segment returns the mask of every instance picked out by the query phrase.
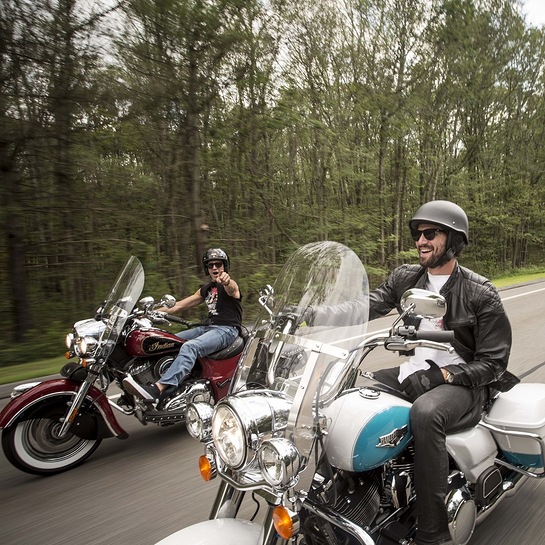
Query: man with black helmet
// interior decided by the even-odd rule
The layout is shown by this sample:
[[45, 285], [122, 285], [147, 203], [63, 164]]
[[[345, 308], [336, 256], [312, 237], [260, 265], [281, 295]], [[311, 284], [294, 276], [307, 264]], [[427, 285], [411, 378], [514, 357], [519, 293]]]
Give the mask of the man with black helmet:
[[511, 345], [511, 327], [497, 291], [487, 279], [458, 264], [457, 257], [468, 243], [468, 219], [463, 209], [449, 201], [437, 200], [421, 205], [408, 224], [419, 255], [419, 265], [403, 265], [395, 269], [386, 281], [370, 294], [370, 320], [399, 307], [401, 295], [409, 288], [421, 288], [440, 293], [446, 298], [447, 314], [440, 320], [421, 319], [418, 328], [454, 330], [453, 353], [423, 348], [416, 349], [413, 355], [399, 367], [381, 370], [373, 374], [376, 379], [405, 393], [413, 402], [411, 413], [411, 427], [415, 444], [415, 483], [417, 494], [418, 527], [414, 542], [418, 545], [440, 545], [452, 543], [445, 500], [448, 476], [448, 458], [445, 435], [477, 424], [491, 387], [503, 390], [512, 386], [518, 379], [506, 371]]
[[204, 253], [202, 260], [205, 275], [210, 276], [210, 282], [202, 286], [192, 295], [178, 301], [170, 308], [164, 307], [158, 310], [173, 314], [194, 307], [205, 302], [208, 308], [208, 319], [206, 324], [180, 332], [176, 335], [185, 340], [175, 360], [157, 383], [143, 386], [129, 376], [123, 380], [124, 387], [133, 394], [149, 401], [158, 401], [160, 406], [163, 400], [171, 394], [189, 373], [193, 367], [197, 358], [216, 352], [230, 345], [236, 338], [240, 330], [242, 318], [241, 292], [237, 283], [230, 275], [230, 261], [226, 252], [219, 248], [212, 248]]

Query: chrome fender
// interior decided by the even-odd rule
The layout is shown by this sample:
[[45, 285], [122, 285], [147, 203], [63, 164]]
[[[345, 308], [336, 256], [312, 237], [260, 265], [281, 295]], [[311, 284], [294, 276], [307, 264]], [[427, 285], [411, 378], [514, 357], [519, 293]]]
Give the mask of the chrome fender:
[[[70, 399], [79, 388], [81, 384], [65, 378], [60, 379], [53, 379], [38, 383], [10, 401], [0, 414], [0, 429], [8, 427], [14, 423], [20, 415], [33, 406], [48, 398], [64, 396]], [[127, 433], [119, 424], [109, 404], [106, 396], [96, 386], [91, 386], [87, 394], [87, 398], [97, 409], [107, 426], [111, 435], [123, 439], [129, 436]]]
[[155, 545], [258, 545], [262, 527], [261, 525], [247, 520], [228, 518], [222, 518], [204, 521], [185, 528], [165, 538]]

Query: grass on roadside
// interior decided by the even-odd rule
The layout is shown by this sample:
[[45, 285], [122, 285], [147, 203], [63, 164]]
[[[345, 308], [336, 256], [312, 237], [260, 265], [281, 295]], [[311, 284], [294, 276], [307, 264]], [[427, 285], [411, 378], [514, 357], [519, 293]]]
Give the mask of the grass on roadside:
[[65, 357], [62, 355], [57, 357], [40, 360], [29, 363], [0, 367], [0, 384], [6, 384], [20, 381], [31, 380], [37, 377], [46, 376], [54, 374], [58, 374], [63, 365], [67, 362]]
[[545, 279], [545, 271], [539, 271], [537, 272], [517, 275], [515, 276], [507, 276], [492, 280], [495, 286], [499, 288], [503, 287], [512, 286]]
[[[62, 355], [54, 358], [45, 359], [29, 363], [10, 366], [0, 367], [0, 384], [5, 384], [20, 381], [31, 380], [37, 377], [50, 375], [58, 373], [67, 360]], [[492, 280], [493, 283], [499, 288], [545, 279], [545, 271], [532, 272], [532, 273], [512, 275]]]

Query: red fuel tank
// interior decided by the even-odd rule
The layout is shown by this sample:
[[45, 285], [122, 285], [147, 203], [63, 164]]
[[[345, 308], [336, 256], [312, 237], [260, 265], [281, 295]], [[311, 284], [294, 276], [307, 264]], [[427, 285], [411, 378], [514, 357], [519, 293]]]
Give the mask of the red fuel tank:
[[151, 328], [149, 329], [140, 329], [132, 331], [127, 337], [125, 341], [125, 347], [128, 353], [133, 356], [147, 356], [175, 352], [179, 350], [183, 343], [181, 339], [170, 333], [159, 329]]

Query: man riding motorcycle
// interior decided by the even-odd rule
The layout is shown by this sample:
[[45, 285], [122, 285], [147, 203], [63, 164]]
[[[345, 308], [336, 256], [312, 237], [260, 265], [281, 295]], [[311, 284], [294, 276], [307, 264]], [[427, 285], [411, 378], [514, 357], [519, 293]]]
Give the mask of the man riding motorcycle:
[[194, 307], [205, 302], [208, 308], [208, 319], [206, 324], [182, 331], [176, 335], [186, 341], [180, 349], [178, 355], [157, 383], [146, 385], [139, 384], [131, 375], [124, 379], [123, 384], [129, 392], [150, 402], [157, 402], [159, 410], [162, 403], [174, 392], [191, 370], [197, 358], [216, 352], [230, 345], [239, 334], [242, 320], [241, 292], [238, 284], [229, 275], [230, 263], [229, 256], [224, 250], [211, 248], [204, 253], [202, 260], [204, 271], [212, 280], [201, 287], [192, 295], [178, 301], [170, 308], [165, 307], [158, 310], [171, 314]]
[[417, 491], [418, 528], [415, 540], [416, 545], [440, 545], [452, 543], [449, 531], [445, 497], [447, 492], [448, 464], [445, 434], [475, 425], [478, 420], [489, 393], [487, 386], [493, 386], [501, 390], [507, 389], [519, 380], [506, 371], [511, 345], [511, 327], [497, 291], [487, 279], [458, 264], [457, 258], [468, 242], [468, 219], [465, 211], [453, 202], [437, 200], [423, 204], [408, 223], [419, 254], [420, 265], [403, 265], [395, 269], [383, 284], [370, 293], [370, 319], [385, 315], [399, 305], [401, 295], [409, 288], [422, 288], [439, 293], [446, 298], [447, 313], [442, 321], [432, 323], [424, 318], [413, 324], [422, 329], [436, 328], [454, 331], [453, 354], [448, 355], [425, 348], [417, 348], [407, 362], [396, 368], [381, 370], [373, 374], [376, 379], [403, 392], [414, 402], [411, 411], [411, 423], [415, 444], [415, 484]]

